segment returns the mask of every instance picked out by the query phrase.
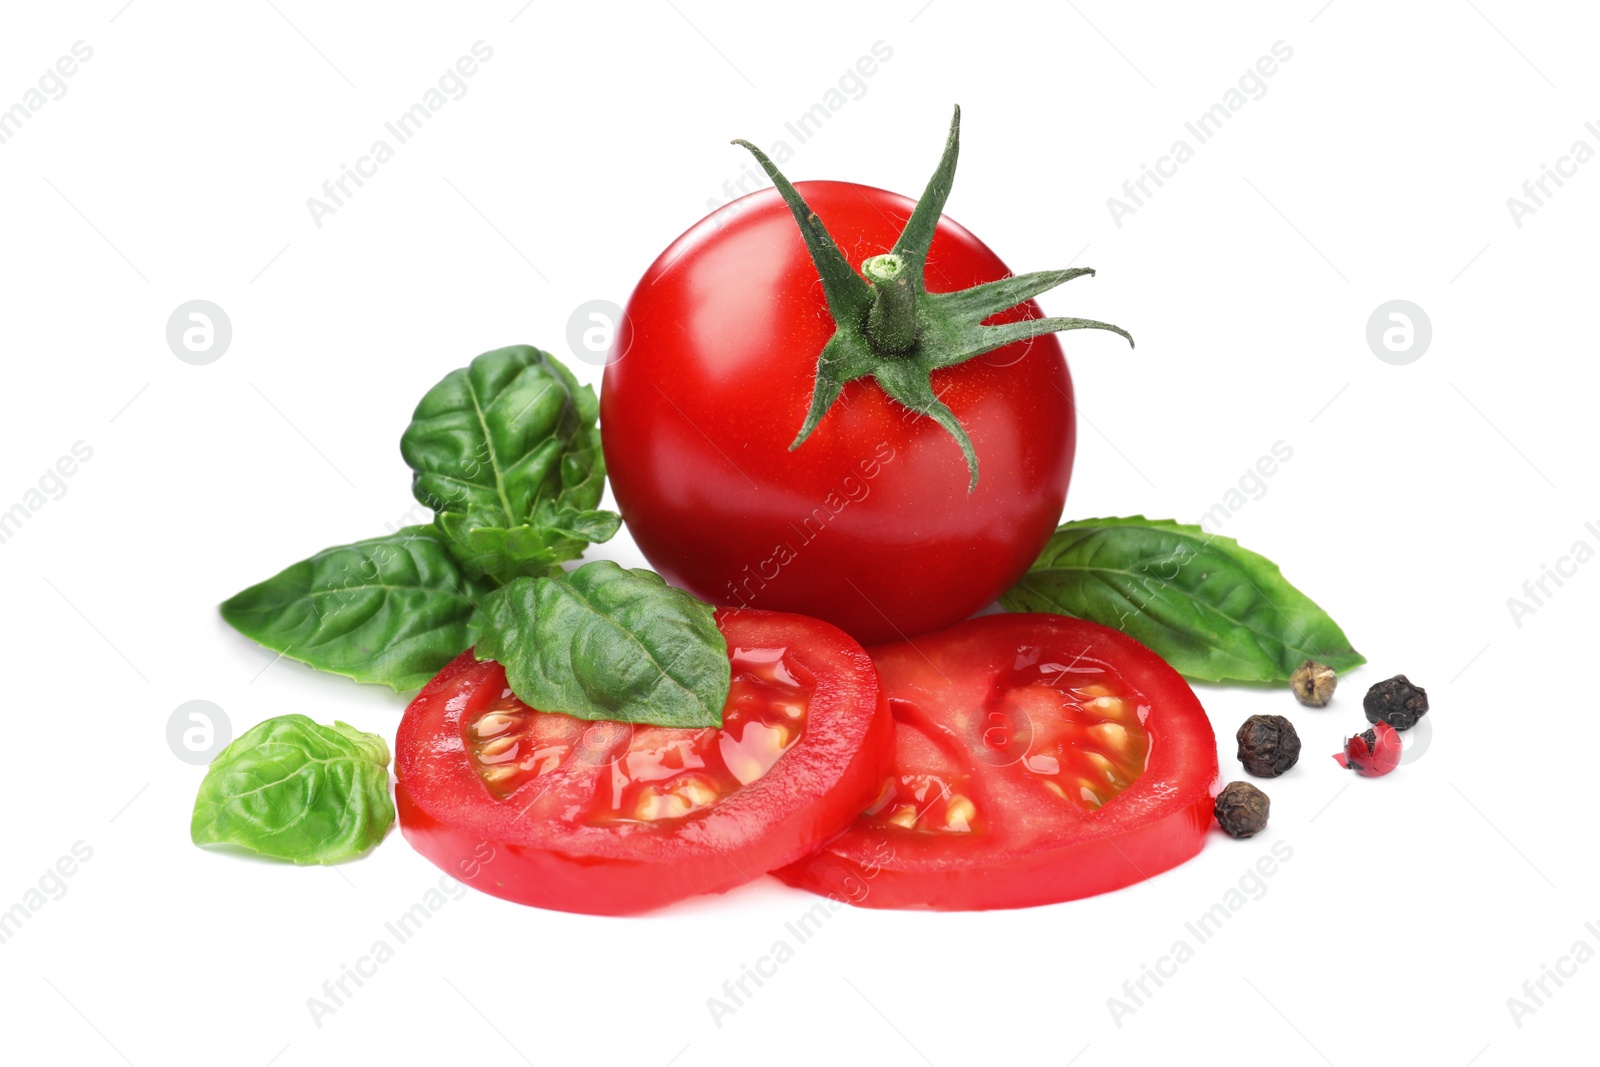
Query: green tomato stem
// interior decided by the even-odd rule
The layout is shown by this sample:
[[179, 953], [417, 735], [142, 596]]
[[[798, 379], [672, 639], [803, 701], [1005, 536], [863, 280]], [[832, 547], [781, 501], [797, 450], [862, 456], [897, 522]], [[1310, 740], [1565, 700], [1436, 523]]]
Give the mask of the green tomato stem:
[[984, 322], [1092, 269], [1074, 268], [1011, 276], [954, 292], [928, 293], [923, 279], [928, 253], [954, 177], [959, 151], [960, 109], [955, 108], [941, 161], [890, 253], [866, 259], [858, 275], [824, 225], [770, 158], [747, 140], [734, 141], [755, 156], [792, 213], [815, 266], [836, 331], [819, 353], [811, 401], [791, 450], [799, 448], [822, 421], [849, 382], [866, 377], [874, 379], [886, 395], [910, 411], [939, 422], [960, 449], [969, 471], [969, 493], [978, 485], [978, 456], [960, 421], [932, 390], [931, 375], [1002, 347], [1049, 333], [1088, 328], [1112, 331], [1132, 342], [1131, 336], [1119, 327], [1082, 317], [1031, 317], [989, 327]]
[[911, 274], [901, 256], [890, 253], [866, 259], [862, 264], [862, 273], [874, 286], [872, 304], [868, 314], [865, 331], [869, 342], [876, 353], [883, 356], [896, 356], [911, 350], [917, 343], [916, 296]]

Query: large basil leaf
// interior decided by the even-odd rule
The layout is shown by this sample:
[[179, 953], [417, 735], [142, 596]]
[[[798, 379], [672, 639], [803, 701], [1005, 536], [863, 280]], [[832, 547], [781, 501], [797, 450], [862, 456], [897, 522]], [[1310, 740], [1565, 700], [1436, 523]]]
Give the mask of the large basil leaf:
[[484, 603], [486, 625], [475, 649], [479, 659], [495, 659], [505, 666], [509, 685], [519, 698], [534, 708], [591, 720], [611, 720], [674, 727], [720, 726], [732, 674], [726, 640], [716, 627], [713, 607], [669, 586], [651, 570], [624, 569], [611, 561], [598, 561], [552, 578], [521, 578], [496, 591]]
[[1365, 662], [1338, 626], [1323, 610], [1287, 581], [1275, 564], [1228, 538], [1209, 534], [1200, 527], [1138, 517], [1087, 519], [1061, 525], [1028, 573], [1000, 599], [1007, 610], [1052, 612], [1091, 620], [1125, 632], [1156, 651], [1184, 676], [1203, 681], [1285, 682], [1300, 663], [1311, 658], [1342, 672]]
[[210, 765], [197, 797], [191, 823], [191, 838], [197, 845], [228, 844], [300, 864], [331, 864], [361, 855], [382, 840], [396, 817], [388, 787], [389, 752], [383, 738], [357, 730], [342, 722], [323, 727], [304, 715], [292, 714], [263, 721], [232, 742]]
[[475, 640], [477, 625], [475, 602], [488, 592], [488, 584], [468, 578], [432, 526], [407, 527], [393, 534], [325, 550], [232, 597], [220, 606], [224, 619], [243, 634], [289, 658], [363, 682], [386, 684], [401, 692], [416, 689]]
[[603, 491], [605, 470], [597, 426], [598, 404], [592, 387], [580, 386], [569, 370], [549, 354], [530, 346], [511, 346], [479, 355], [469, 366], [450, 373], [422, 398], [401, 441], [402, 455], [414, 472], [413, 491], [418, 500], [438, 513], [438, 524], [467, 573], [504, 582], [520, 575], [549, 575], [560, 561], [578, 558], [589, 542], [609, 539], [621, 522], [611, 512], [595, 512]]

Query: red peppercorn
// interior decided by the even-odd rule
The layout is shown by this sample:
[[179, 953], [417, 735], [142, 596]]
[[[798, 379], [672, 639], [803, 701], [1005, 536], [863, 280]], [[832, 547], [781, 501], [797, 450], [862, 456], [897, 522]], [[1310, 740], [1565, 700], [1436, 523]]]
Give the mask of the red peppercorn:
[[1380, 721], [1367, 731], [1347, 739], [1345, 750], [1333, 757], [1340, 765], [1356, 771], [1363, 776], [1374, 777], [1385, 775], [1394, 770], [1399, 764], [1402, 752], [1402, 745], [1397, 731], [1387, 723]]

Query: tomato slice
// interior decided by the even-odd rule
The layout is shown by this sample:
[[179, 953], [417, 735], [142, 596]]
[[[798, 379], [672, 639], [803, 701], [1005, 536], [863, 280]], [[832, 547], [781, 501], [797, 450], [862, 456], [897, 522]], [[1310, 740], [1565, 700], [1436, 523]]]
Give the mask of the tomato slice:
[[809, 858], [774, 873], [789, 884], [878, 908], [988, 909], [1031, 906], [1074, 899], [1131, 884], [1179, 864], [1199, 852], [1212, 819], [1212, 795], [1218, 776], [1215, 738], [1208, 718], [1190, 686], [1156, 654], [1122, 633], [1084, 621], [1044, 613], [983, 616], [922, 638], [872, 649], [897, 730], [895, 765], [876, 797], [850, 830]]
[[408, 708], [396, 737], [397, 806], [403, 833], [417, 850], [454, 876], [499, 897], [547, 908], [594, 914], [639, 912], [699, 893], [726, 891], [805, 854], [844, 829], [875, 795], [892, 762], [894, 730], [872, 662], [858, 643], [830, 624], [800, 616], [752, 610], [721, 610], [716, 620], [729, 645], [733, 679], [722, 728], [674, 729], [582, 720], [532, 709], [510, 693], [501, 665], [465, 653], [433, 678]]

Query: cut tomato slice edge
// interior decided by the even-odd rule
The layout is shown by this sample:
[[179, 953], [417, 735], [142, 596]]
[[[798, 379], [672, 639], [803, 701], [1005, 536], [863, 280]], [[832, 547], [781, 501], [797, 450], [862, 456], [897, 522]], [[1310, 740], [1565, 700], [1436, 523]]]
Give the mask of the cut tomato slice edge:
[[[925, 828], [922, 820], [886, 820], [883, 796], [845, 833], [805, 859], [774, 873], [791, 885], [868, 907], [967, 910], [1025, 907], [1072, 900], [1134, 884], [1180, 864], [1200, 851], [1208, 834], [1218, 773], [1214, 732], [1202, 706], [1186, 682], [1153, 652], [1127, 636], [1091, 623], [1050, 614], [984, 616], [931, 635], [870, 650], [900, 727], [895, 776], [940, 757], [967, 776], [973, 811], [962, 805], [960, 825]], [[1147, 741], [1142, 768], [1128, 781], [1127, 770], [1097, 750], [1112, 740], [1138, 753], [1133, 730], [1121, 736], [1095, 717], [1121, 699], [1123, 720], [1132, 701]], [[1058, 680], [1060, 714], [1030, 688], [1051, 673], [1068, 670], [1107, 690], [1105, 697]], [[996, 698], [1025, 690], [1024, 714], [992, 726]], [[924, 747], [905, 727], [920, 720], [932, 723], [942, 743]], [[1114, 795], [1072, 796], [1068, 783]], [[1109, 785], [1101, 787], [1091, 771], [1099, 771]]]
[[[697, 894], [724, 892], [805, 855], [845, 829], [881, 786], [893, 754], [893, 724], [870, 659], [860, 645], [829, 623], [782, 613], [723, 609], [716, 616], [737, 669], [725, 715], [727, 730], [678, 730], [577, 721], [528, 708], [509, 693], [501, 665], [463, 653], [424, 688], [408, 708], [396, 737], [397, 808], [403, 834], [416, 850], [454, 877], [493, 895], [544, 908], [592, 914], [625, 914], [648, 910]], [[806, 684], [802, 710], [780, 685], [764, 686], [758, 674], [775, 653], [796, 672], [779, 681]], [[591, 733], [608, 739], [586, 749]], [[774, 724], [796, 721], [794, 731]]]

